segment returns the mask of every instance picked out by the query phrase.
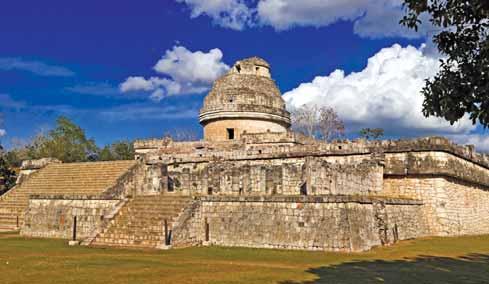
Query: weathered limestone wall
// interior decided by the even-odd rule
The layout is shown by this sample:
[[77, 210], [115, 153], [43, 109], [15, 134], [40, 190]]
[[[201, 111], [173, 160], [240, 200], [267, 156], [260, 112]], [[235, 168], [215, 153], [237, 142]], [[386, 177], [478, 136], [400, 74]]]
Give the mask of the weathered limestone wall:
[[159, 164], [155, 164], [153, 165], [142, 165], [140, 170], [136, 174], [139, 179], [140, 184], [135, 189], [135, 195], [158, 195], [162, 192], [166, 190], [167, 182], [167, 166]]
[[351, 163], [347, 164], [337, 163], [331, 163], [324, 159], [312, 158], [307, 158], [305, 165], [305, 175], [307, 179], [306, 185], [310, 185], [307, 193], [313, 195], [331, 194], [350, 195], [374, 195], [378, 194], [382, 191], [383, 167], [376, 161], [370, 160], [363, 160], [358, 163]]
[[[167, 177], [166, 166], [159, 164], [148, 165], [140, 162], [137, 166], [132, 168], [121, 177], [118, 180], [115, 186], [108, 188], [101, 197], [108, 199], [121, 199], [127, 197], [138, 195], [158, 195], [165, 190], [167, 182]], [[42, 197], [42, 193], [41, 195], [36, 197]], [[70, 198], [68, 195], [66, 198]]]
[[406, 152], [404, 153], [390, 153], [385, 156], [385, 171], [383, 195], [395, 197], [401, 196], [423, 200], [424, 205], [422, 210], [430, 235], [447, 236], [470, 234], [489, 234], [489, 169], [481, 164], [476, 163], [451, 153], [443, 152]]
[[292, 195], [357, 194], [362, 195], [379, 193], [382, 189], [383, 168], [377, 161], [370, 161], [358, 160], [354, 163], [340, 163], [336, 161], [332, 163], [323, 158], [308, 157], [300, 159], [251, 160], [245, 161], [219, 161], [208, 163], [189, 163], [168, 165], [167, 169], [169, 178], [169, 184], [166, 190], [177, 194], [190, 195]]
[[89, 236], [92, 231], [102, 224], [103, 220], [103, 216], [112, 210], [120, 200], [113, 200], [91, 199], [83, 197], [78, 198], [74, 197], [71, 199], [52, 199], [48, 198], [42, 199], [30, 199], [28, 209], [25, 215], [24, 224], [21, 229], [21, 235], [32, 237], [59, 238], [67, 239], [72, 238], [74, 217], [77, 216], [77, 239], [83, 239]]
[[[204, 243], [213, 245], [292, 249], [339, 251], [364, 251], [378, 245], [394, 243], [398, 240], [423, 236], [425, 229], [419, 209], [421, 203], [413, 200], [360, 198], [350, 196], [306, 197], [228, 197], [202, 197], [200, 206], [196, 206], [191, 219], [187, 220], [187, 224], [181, 226], [173, 241], [176, 246], [186, 242], [191, 244]], [[208, 240], [206, 240], [206, 225], [209, 229]]]
[[451, 177], [468, 182], [479, 184], [485, 186], [489, 186], [489, 166], [479, 164], [465, 158], [446, 152], [429, 151], [427, 152], [415, 152], [389, 153], [385, 154], [385, 172], [389, 175], [434, 175]]
[[489, 188], [457, 180], [453, 178], [447, 177], [419, 176], [414, 175], [401, 177], [391, 176], [386, 177], [384, 181], [384, 191], [386, 195], [393, 196], [401, 196], [417, 198], [423, 200], [424, 204], [422, 209], [425, 220], [430, 235], [445, 236], [451, 236], [469, 234], [489, 234]]
[[69, 195], [46, 195], [42, 193], [35, 195], [31, 195], [28, 204], [23, 225], [21, 229], [22, 234], [28, 236], [58, 238], [71, 238], [73, 227], [73, 217], [77, 216], [77, 234], [80, 239], [88, 237], [94, 230], [99, 229], [103, 222], [103, 216], [111, 212], [115, 209], [117, 204], [125, 198], [137, 195], [158, 195], [163, 190], [166, 183], [166, 168], [161, 165], [147, 165], [140, 162], [118, 178], [114, 185], [106, 189], [102, 194], [77, 196]]
[[225, 119], [214, 121], [207, 123], [204, 127], [204, 136], [206, 141], [222, 141], [229, 140], [227, 136], [227, 129], [230, 128], [234, 129], [234, 139], [240, 139], [242, 134], [244, 130], [251, 133], [258, 132], [286, 132], [288, 128], [275, 122], [263, 120], [249, 119], [243, 119], [237, 118], [235, 119]]

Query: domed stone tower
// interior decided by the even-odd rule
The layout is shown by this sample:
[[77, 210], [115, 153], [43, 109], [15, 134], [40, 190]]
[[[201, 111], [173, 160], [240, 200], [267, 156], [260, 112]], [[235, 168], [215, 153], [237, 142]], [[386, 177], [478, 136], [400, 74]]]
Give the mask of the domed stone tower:
[[256, 57], [237, 61], [229, 72], [215, 81], [212, 89], [205, 99], [200, 114], [200, 122], [204, 129], [204, 139], [208, 141], [219, 141], [239, 139], [243, 132], [251, 133], [276, 132], [286, 132], [290, 126], [290, 114], [286, 111], [285, 104], [280, 92], [270, 74], [270, 65], [263, 59]]

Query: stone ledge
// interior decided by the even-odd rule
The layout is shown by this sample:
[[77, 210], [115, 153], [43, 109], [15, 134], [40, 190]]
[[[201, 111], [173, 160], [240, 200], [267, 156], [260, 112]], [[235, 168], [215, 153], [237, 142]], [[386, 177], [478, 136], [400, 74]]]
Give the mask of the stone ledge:
[[45, 194], [47, 195], [39, 194], [34, 194], [36, 195], [31, 195], [30, 194], [29, 199], [38, 200], [120, 200], [118, 199], [94, 195], [51, 195]]
[[195, 198], [203, 202], [261, 202], [268, 203], [266, 202], [305, 203], [355, 203], [368, 204], [380, 202], [391, 205], [424, 205], [421, 200], [405, 198], [394, 198], [378, 196], [366, 196], [344, 195], [325, 195], [321, 196], [205, 196], [197, 197]]
[[437, 176], [454, 178], [463, 181], [479, 185], [485, 187], [489, 187], [489, 177], [487, 168], [481, 166], [468, 160], [472, 164], [466, 165], [467, 161], [451, 153], [445, 153], [450, 156], [439, 158], [433, 157], [428, 155], [424, 156], [417, 156], [417, 154], [412, 152], [405, 152], [403, 156], [396, 156], [385, 159], [385, 167], [384, 176]]
[[[229, 161], [298, 158], [308, 156], [336, 156], [369, 155], [373, 153], [386, 153], [427, 152], [445, 152], [483, 167], [489, 170], [489, 155], [475, 152], [473, 146], [463, 146], [455, 144], [443, 137], [432, 137], [404, 140], [393, 140], [371, 141], [360, 140], [350, 141], [335, 141], [331, 143], [323, 143], [319, 141], [303, 141], [299, 143], [291, 137], [281, 137], [276, 141], [267, 142], [290, 142], [296, 145], [287, 148], [277, 147], [273, 145], [247, 148], [246, 140], [231, 143], [218, 143], [192, 142], [205, 150], [204, 152], [200, 151], [190, 143], [176, 142], [164, 147], [163, 140], [139, 140], [135, 142], [135, 149], [153, 149], [156, 157], [150, 156], [146, 159], [146, 163], [174, 163], [177, 159], [180, 163], [203, 162], [209, 162], [217, 158], [229, 160]], [[256, 143], [255, 139], [251, 139], [250, 143]], [[161, 155], [169, 156], [163, 158]], [[162, 152], [162, 148], [167, 149]]]
[[24, 160], [21, 165], [21, 170], [37, 170], [43, 168], [49, 164], [56, 163], [63, 163], [59, 160], [54, 158], [41, 158], [43, 159], [31, 160]]

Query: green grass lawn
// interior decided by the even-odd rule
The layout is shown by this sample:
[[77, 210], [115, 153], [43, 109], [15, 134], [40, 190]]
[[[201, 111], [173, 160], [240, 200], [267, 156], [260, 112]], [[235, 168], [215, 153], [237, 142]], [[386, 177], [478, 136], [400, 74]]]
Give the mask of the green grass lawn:
[[402, 242], [394, 246], [378, 248], [368, 252], [352, 254], [236, 248], [210, 247], [179, 249], [163, 251], [69, 247], [66, 241], [49, 239], [26, 239], [10, 234], [0, 234], [0, 283], [140, 283], [278, 283], [282, 284], [303, 283], [476, 283], [489, 283], [489, 236], [449, 238], [433, 238]]

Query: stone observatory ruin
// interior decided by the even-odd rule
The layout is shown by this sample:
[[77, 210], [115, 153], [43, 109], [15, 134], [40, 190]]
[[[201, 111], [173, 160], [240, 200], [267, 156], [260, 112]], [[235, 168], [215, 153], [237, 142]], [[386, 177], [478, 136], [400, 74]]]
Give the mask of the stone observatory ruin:
[[431, 137], [408, 140], [367, 141], [363, 140], [326, 142], [315, 140], [290, 131], [290, 118], [279, 90], [271, 77], [270, 65], [262, 59], [255, 57], [238, 61], [229, 72], [217, 80], [205, 100], [199, 118], [204, 130], [204, 139], [200, 141], [175, 142], [170, 139], [135, 140], [136, 155], [134, 161], [98, 162], [64, 164], [54, 160], [25, 161], [19, 184], [0, 198], [0, 230], [20, 230], [22, 235], [35, 237], [72, 238], [74, 233], [84, 246], [101, 246], [163, 248], [208, 245], [354, 252], [367, 250], [375, 246], [389, 245], [401, 240], [427, 236], [448, 236], [489, 234], [489, 156], [476, 153], [473, 146], [459, 146], [442, 137]]
[[290, 126], [290, 115], [286, 110], [284, 101], [278, 88], [270, 76], [270, 65], [262, 59], [255, 57], [236, 62], [229, 73], [216, 80], [211, 91], [205, 99], [199, 116], [204, 132], [204, 141], [220, 141], [240, 139], [243, 133], [261, 133], [265, 132], [286, 133]]

